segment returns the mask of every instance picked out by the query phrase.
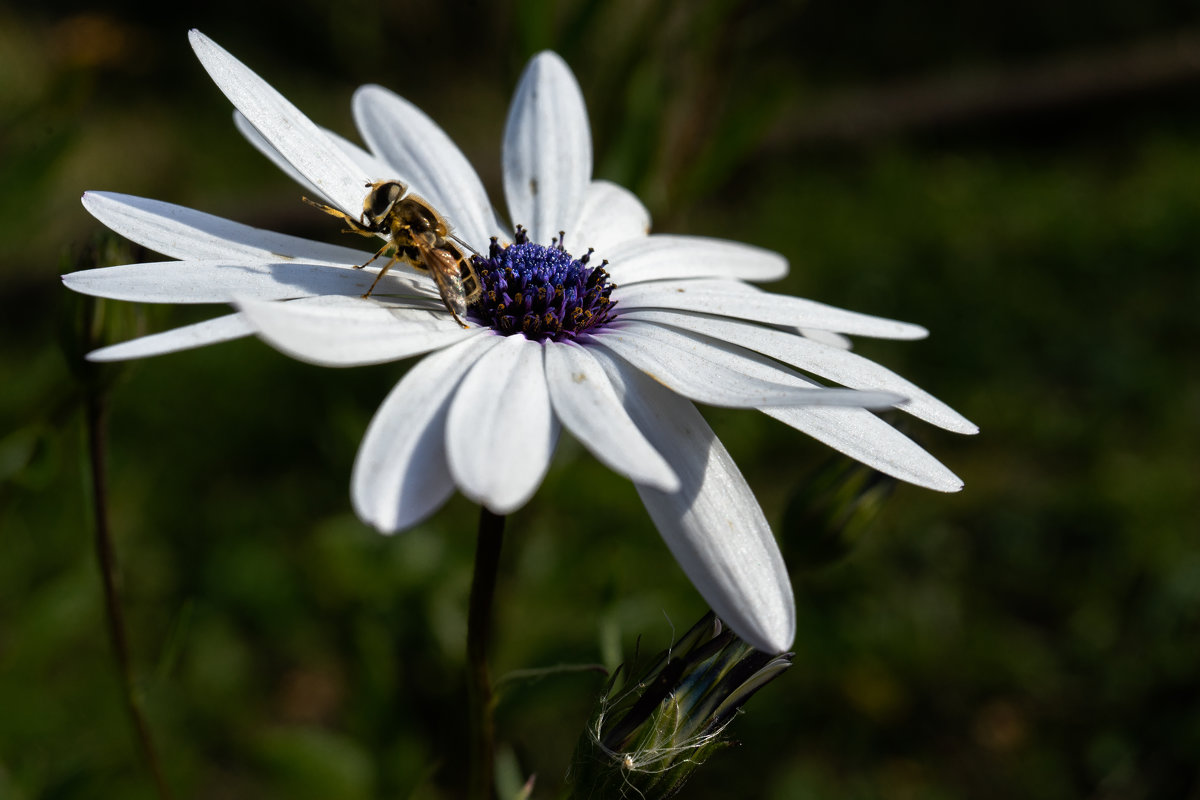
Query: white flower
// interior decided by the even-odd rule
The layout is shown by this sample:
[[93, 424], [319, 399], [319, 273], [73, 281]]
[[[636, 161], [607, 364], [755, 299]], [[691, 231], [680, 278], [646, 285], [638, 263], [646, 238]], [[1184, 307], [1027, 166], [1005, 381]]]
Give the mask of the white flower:
[[[190, 40], [204, 67], [237, 108], [236, 124], [252, 142], [316, 196], [357, 219], [370, 181], [400, 179], [442, 213], [463, 241], [483, 254], [504, 309], [486, 300], [474, 307], [466, 330], [446, 312], [428, 275], [397, 264], [368, 300], [361, 298], [375, 271], [354, 269], [367, 259], [363, 251], [268, 232], [158, 201], [102, 192], [85, 193], [84, 207], [113, 230], [176, 261], [88, 270], [64, 276], [65, 285], [82, 293], [131, 301], [236, 304], [237, 313], [104, 348], [90, 356], [99, 361], [172, 352], [254, 333], [284, 352], [311, 363], [335, 366], [370, 364], [430, 353], [409, 370], [379, 408], [360, 448], [352, 479], [353, 505], [363, 519], [386, 533], [410, 527], [437, 510], [456, 489], [500, 515], [522, 506], [541, 484], [562, 425], [603, 462], [633, 481], [660, 533], [705, 600], [742, 638], [764, 651], [783, 651], [794, 637], [794, 604], [786, 570], [761, 508], [730, 456], [692, 403], [756, 408], [878, 470], [936, 491], [956, 491], [962, 482], [929, 454], [866, 409], [894, 405], [940, 427], [969, 434], [975, 426], [905, 379], [849, 351], [845, 333], [907, 340], [927, 335], [920, 327], [757, 290], [744, 281], [778, 280], [788, 269], [783, 257], [751, 246], [693, 236], [649, 235], [649, 213], [631, 192], [592, 178], [590, 128], [581, 90], [563, 60], [544, 52], [528, 64], [511, 106], [503, 143], [504, 190], [511, 221], [527, 227], [527, 239], [497, 217], [473, 168], [444, 132], [417, 108], [379, 86], [362, 87], [354, 96], [353, 111], [370, 153], [318, 127], [249, 69], [195, 30]], [[484, 322], [533, 302], [535, 273], [557, 270], [549, 282], [576, 280], [575, 313], [555, 306], [561, 329], [551, 339], [535, 332], [504, 335]], [[791, 367], [851, 388], [823, 388]], [[567, 252], [575, 245], [597, 249], [590, 263]], [[615, 289], [591, 272], [602, 256]], [[607, 311], [598, 298], [611, 289]], [[314, 226], [330, 222], [314, 213]]]

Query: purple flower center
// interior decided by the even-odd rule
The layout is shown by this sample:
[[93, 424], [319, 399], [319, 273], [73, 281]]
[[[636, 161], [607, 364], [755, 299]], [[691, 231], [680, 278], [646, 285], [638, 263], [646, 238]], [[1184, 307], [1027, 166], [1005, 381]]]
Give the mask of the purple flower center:
[[587, 265], [593, 250], [577, 259], [567, 252], [561, 238], [554, 239], [549, 247], [530, 242], [524, 229], [518, 225], [513, 244], [501, 247], [493, 236], [488, 256], [474, 256], [472, 261], [482, 283], [482, 297], [470, 308], [471, 314], [503, 335], [523, 333], [531, 340], [563, 340], [588, 331], [613, 319], [615, 302], [609, 299], [613, 284], [608, 283], [608, 274], [603, 268], [607, 261], [595, 267]]

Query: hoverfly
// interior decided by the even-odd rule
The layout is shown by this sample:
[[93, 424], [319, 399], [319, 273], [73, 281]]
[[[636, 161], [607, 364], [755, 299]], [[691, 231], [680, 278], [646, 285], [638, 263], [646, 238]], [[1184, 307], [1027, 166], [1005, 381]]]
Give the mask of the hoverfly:
[[468, 327], [463, 318], [469, 305], [476, 301], [482, 293], [481, 283], [467, 253], [475, 254], [471, 248], [452, 234], [450, 227], [425, 199], [407, 192], [407, 185], [397, 180], [385, 180], [366, 184], [370, 190], [364, 199], [362, 215], [357, 220], [335, 208], [304, 198], [305, 202], [343, 220], [349, 227], [344, 230], [364, 236], [385, 235], [388, 240], [369, 260], [355, 268], [365, 268], [392, 247], [392, 254], [363, 297], [369, 297], [377, 284], [395, 262], [402, 260], [430, 273], [436, 283], [443, 303], [462, 327]]

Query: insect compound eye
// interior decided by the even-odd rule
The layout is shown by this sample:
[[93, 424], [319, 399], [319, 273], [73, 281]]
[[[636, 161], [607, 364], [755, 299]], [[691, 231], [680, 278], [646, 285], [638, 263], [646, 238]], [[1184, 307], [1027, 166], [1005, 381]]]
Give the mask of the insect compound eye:
[[373, 221], [378, 222], [384, 218], [403, 194], [404, 188], [402, 184], [394, 181], [377, 185], [368, 195], [364, 203], [364, 214]]
[[405, 186], [401, 183], [397, 181], [391, 181], [380, 188], [385, 190], [388, 206], [398, 202], [405, 192]]

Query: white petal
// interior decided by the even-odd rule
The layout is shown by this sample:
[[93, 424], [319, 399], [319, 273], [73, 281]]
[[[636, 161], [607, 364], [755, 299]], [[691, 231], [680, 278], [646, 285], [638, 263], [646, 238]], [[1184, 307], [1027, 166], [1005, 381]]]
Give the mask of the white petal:
[[253, 334], [254, 329], [240, 313], [235, 313], [157, 333], [147, 335], [98, 349], [88, 354], [88, 360], [100, 362], [114, 361], [145, 357], [181, 351], [232, 340]]
[[372, 151], [389, 164], [395, 176], [407, 183], [412, 191], [428, 200], [449, 221], [457, 235], [478, 251], [486, 252], [489, 237], [501, 231], [480, 178], [462, 152], [435, 122], [414, 105], [381, 86], [363, 86], [356, 91], [352, 104], [356, 122], [363, 137]]
[[374, 180], [387, 179], [395, 177], [394, 168], [384, 160], [331, 130], [321, 128], [322, 132], [327, 136], [353, 161], [369, 176]]
[[[233, 115], [235, 126], [239, 132], [255, 149], [268, 158], [271, 162], [305, 190], [305, 195], [311, 199], [319, 200], [328, 204], [333, 202], [331, 198], [324, 195], [323, 191], [297, 170], [245, 117], [241, 112], [235, 109]], [[364, 197], [367, 192], [364, 186]]]
[[[303, 175], [249, 122], [241, 112], [235, 109], [233, 114], [235, 125], [240, 133], [258, 150], [295, 181], [306, 189], [310, 198], [323, 200], [328, 203], [333, 201], [325, 196], [319, 188]], [[376, 179], [394, 177], [394, 172], [387, 164], [348, 140], [332, 131], [322, 128], [322, 132], [328, 137], [353, 161], [369, 176]], [[365, 199], [368, 190], [364, 185], [362, 192]]]
[[605, 180], [591, 181], [587, 188], [579, 214], [579, 221], [573, 229], [566, 231], [569, 250], [578, 256], [589, 247], [596, 249], [599, 258], [606, 258], [609, 250], [623, 242], [646, 237], [650, 232], [651, 221], [649, 212], [636, 195], [621, 186]]
[[503, 144], [504, 189], [512, 224], [526, 226], [533, 242], [547, 244], [562, 231], [570, 231], [578, 221], [580, 208], [591, 178], [592, 150], [588, 118], [581, 90], [569, 68], [559, 55], [546, 51], [534, 57], [524, 71], [510, 107]]
[[173, 258], [188, 259], [241, 259], [267, 261], [298, 260], [309, 262], [350, 265], [363, 263], [370, 255], [362, 250], [319, 242], [259, 229], [181, 206], [151, 199], [116, 193], [91, 191], [83, 195], [82, 202], [87, 211], [112, 230], [149, 249]]
[[962, 488], [963, 481], [917, 444], [884, 421], [868, 411], [849, 408], [769, 408], [761, 411], [803, 432], [864, 464], [901, 480], [938, 491], [955, 492]]
[[644, 238], [630, 241], [603, 254], [611, 261], [607, 269], [613, 281], [619, 285], [666, 279], [718, 277], [754, 281], [771, 281], [787, 276], [788, 262], [778, 253], [732, 241], [704, 237], [657, 234]]
[[977, 433], [977, 427], [948, 406], [915, 385], [880, 365], [859, 355], [822, 344], [802, 336], [745, 322], [681, 312], [645, 309], [630, 311], [622, 315], [621, 320], [636, 320], [673, 326], [748, 348], [801, 369], [852, 388], [885, 390], [904, 396], [909, 401], [899, 407], [904, 411], [940, 427], [960, 433]]
[[482, 354], [498, 343], [499, 337], [479, 336], [426, 357], [413, 366], [387, 397], [372, 419], [357, 455], [352, 476], [352, 500], [359, 517], [382, 532], [389, 533], [411, 527], [439, 508], [455, 490], [445, 454], [445, 423], [450, 399], [461, 378]]
[[668, 308], [709, 313], [766, 323], [818, 329], [880, 338], [901, 339], [919, 339], [928, 335], [928, 331], [920, 326], [845, 310], [807, 299], [763, 292], [747, 284], [728, 280], [691, 280], [644, 283], [616, 287], [611, 299], [620, 301], [622, 310], [637, 308]]
[[244, 300], [237, 304], [263, 339], [284, 353], [300, 360], [323, 366], [355, 366], [383, 363], [446, 347], [484, 332], [482, 328], [463, 329], [445, 311], [390, 307], [359, 298], [336, 298], [339, 303], [283, 302]]
[[604, 370], [584, 347], [571, 343], [547, 342], [545, 348], [545, 367], [550, 396], [555, 412], [565, 427], [601, 461], [615, 471], [639, 483], [667, 492], [679, 489], [679, 482], [672, 469], [648, 441], [624, 409]]
[[818, 388], [811, 382], [780, 366], [775, 366], [755, 353], [720, 342], [662, 326], [621, 319], [585, 340], [607, 348], [656, 380], [690, 399], [716, 406], [745, 407], [808, 405], [830, 405], [868, 407], [889, 407], [905, 400], [902, 396], [888, 393]]
[[851, 350], [853, 346], [852, 340], [840, 334], [828, 331], [798, 327], [794, 329], [800, 334], [808, 338], [821, 343], [844, 350]]
[[542, 346], [518, 334], [504, 337], [502, 342], [480, 358], [460, 386], [449, 410], [446, 447], [451, 471], [463, 494], [497, 514], [507, 514], [522, 506], [535, 492], [548, 468], [559, 429], [557, 420], [552, 413], [543, 365]]
[[[223, 260], [190, 260], [182, 261], [140, 263], [80, 271], [62, 276], [64, 284], [73, 290], [89, 295], [129, 301], [169, 303], [203, 303], [232, 302], [235, 298], [254, 299], [278, 299], [325, 294], [362, 295], [371, 284], [375, 274], [369, 270], [356, 270], [350, 267], [295, 262], [273, 263], [240, 263]], [[376, 289], [376, 296], [382, 296], [393, 291], [411, 294], [425, 289], [430, 283], [393, 268]]]
[[361, 213], [366, 184], [369, 176], [308, 118], [261, 78], [213, 41], [195, 29], [188, 33], [192, 46], [202, 64], [221, 90], [259, 132], [312, 184], [337, 207], [355, 216]]
[[753, 647], [772, 653], [787, 650], [795, 636], [795, 614], [793, 594], [785, 566], [761, 508], [733, 460], [695, 407], [688, 401], [603, 353], [597, 356], [609, 372], [633, 419], [673, 466], [682, 484], [677, 492], [668, 493], [645, 487], [637, 487], [651, 517], [681, 567], [716, 614]]

